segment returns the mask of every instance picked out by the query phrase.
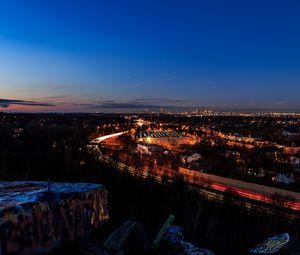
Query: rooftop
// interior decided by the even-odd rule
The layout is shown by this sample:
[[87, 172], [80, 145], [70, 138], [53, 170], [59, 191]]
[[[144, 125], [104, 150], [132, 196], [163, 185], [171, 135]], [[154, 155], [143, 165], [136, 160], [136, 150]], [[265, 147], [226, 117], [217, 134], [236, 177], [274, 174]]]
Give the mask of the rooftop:
[[185, 137], [184, 135], [175, 131], [145, 131], [140, 133], [140, 137], [143, 138], [151, 137], [152, 138], [174, 138]]

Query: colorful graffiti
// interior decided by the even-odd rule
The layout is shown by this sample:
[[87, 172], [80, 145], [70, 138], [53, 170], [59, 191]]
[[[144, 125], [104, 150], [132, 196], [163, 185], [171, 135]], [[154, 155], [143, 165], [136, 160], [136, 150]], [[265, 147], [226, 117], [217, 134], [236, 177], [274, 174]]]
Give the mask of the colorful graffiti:
[[174, 215], [170, 214], [169, 216], [162, 227], [157, 234], [153, 242], [153, 249], [155, 250], [158, 246], [166, 231], [170, 226], [172, 223], [175, 217]]
[[267, 239], [262, 243], [251, 249], [250, 252], [256, 254], [273, 254], [278, 252], [290, 241], [290, 237], [288, 233], [283, 233], [285, 234], [275, 236]]
[[[100, 226], [109, 219], [107, 200], [107, 192], [104, 186], [93, 184], [75, 184], [53, 183], [51, 189], [51, 193], [43, 191], [41, 187], [46, 188], [47, 184], [40, 182], [30, 182], [25, 185], [37, 185], [38, 189], [32, 189], [35, 193], [35, 199], [28, 199], [28, 204], [24, 198], [28, 195], [22, 194], [14, 194], [10, 204], [0, 202], [0, 244], [1, 246], [0, 255], [13, 254], [31, 254], [39, 252], [46, 252], [66, 240], [71, 240], [77, 237], [84, 236]], [[14, 183], [12, 194], [17, 188], [19, 184]], [[19, 196], [22, 196], [21, 200]]]
[[172, 245], [179, 245], [181, 241], [185, 240], [184, 239], [183, 230], [183, 228], [179, 226], [175, 226], [171, 225], [170, 226], [166, 231], [164, 234], [163, 239], [163, 240], [167, 241]]
[[184, 254], [189, 255], [213, 255], [215, 254], [211, 251], [206, 249], [200, 248], [196, 246], [191, 243], [182, 241], [181, 244], [182, 247], [184, 251]]

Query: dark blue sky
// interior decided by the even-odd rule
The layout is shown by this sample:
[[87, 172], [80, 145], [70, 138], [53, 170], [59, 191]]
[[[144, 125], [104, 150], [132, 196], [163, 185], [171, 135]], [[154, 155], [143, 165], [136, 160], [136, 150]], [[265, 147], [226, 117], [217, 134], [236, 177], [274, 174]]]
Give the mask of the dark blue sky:
[[[225, 108], [248, 109], [300, 109], [300, 0], [266, 1], [212, 1], [188, 1], [156, 1], [152, 0], [122, 1], [75, 1], [45, 1], [11, 1], [0, 2], [0, 99], [11, 99], [11, 104], [0, 105], [5, 110], [31, 110], [35, 109], [42, 110], [86, 111], [124, 109], [124, 110], [160, 106], [211, 106]], [[13, 104], [14, 100], [35, 101], [36, 105]]]

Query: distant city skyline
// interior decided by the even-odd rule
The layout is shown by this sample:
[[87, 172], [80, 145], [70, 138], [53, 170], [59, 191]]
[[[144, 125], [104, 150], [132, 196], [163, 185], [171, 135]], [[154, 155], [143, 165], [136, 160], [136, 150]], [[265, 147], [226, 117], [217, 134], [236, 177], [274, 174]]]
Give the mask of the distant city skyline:
[[1, 1], [0, 6], [0, 111], [51, 112], [125, 112], [165, 108], [177, 111], [202, 107], [215, 110], [260, 111], [300, 111], [300, 2], [296, 0], [282, 1], [223, 1], [219, 0], [205, 1], [190, 0], [186, 1], [76, 1]]

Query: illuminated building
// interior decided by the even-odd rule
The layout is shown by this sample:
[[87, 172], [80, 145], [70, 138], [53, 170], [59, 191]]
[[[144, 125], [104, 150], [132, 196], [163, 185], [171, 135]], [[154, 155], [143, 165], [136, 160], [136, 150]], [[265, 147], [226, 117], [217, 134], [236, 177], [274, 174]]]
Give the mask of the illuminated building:
[[192, 144], [194, 143], [194, 139], [190, 137], [180, 133], [173, 131], [155, 131], [151, 130], [153, 131], [147, 131], [141, 132], [138, 141], [150, 144], [155, 144], [160, 145], [166, 147], [173, 146], [177, 146], [185, 144]]

